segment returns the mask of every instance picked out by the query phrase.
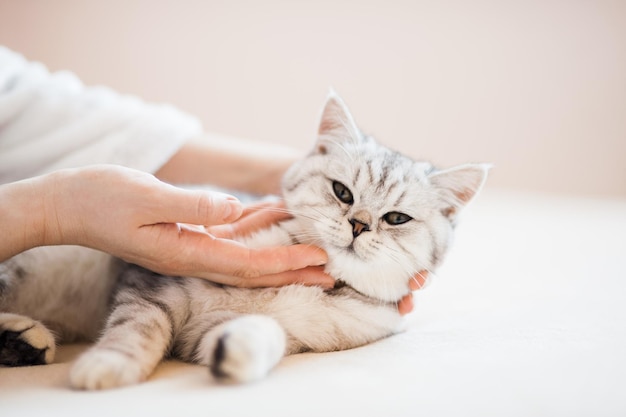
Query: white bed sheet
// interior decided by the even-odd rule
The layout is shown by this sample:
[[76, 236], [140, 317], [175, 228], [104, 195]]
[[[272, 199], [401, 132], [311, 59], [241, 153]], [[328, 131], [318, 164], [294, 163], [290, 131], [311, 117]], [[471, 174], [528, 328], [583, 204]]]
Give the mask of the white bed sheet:
[[84, 346], [62, 347], [54, 365], [24, 368], [0, 369], [0, 412], [1, 416], [64, 415], [110, 416], [114, 415], [179, 416], [371, 416], [625, 416], [626, 409], [626, 200], [599, 200], [486, 190], [466, 211], [459, 226], [455, 244], [439, 274], [427, 288], [415, 294], [417, 303], [405, 333], [356, 350], [323, 354], [304, 354], [286, 358], [266, 380], [245, 386], [216, 386], [204, 368], [172, 361], [162, 364], [146, 384], [104, 392], [74, 392], [67, 387], [68, 366]]

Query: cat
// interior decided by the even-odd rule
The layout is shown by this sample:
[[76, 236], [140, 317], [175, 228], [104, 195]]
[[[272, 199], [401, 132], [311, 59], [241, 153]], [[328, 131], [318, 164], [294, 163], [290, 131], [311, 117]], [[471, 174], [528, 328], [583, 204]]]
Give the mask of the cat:
[[486, 180], [488, 165], [469, 164], [439, 171], [428, 162], [418, 162], [385, 147], [360, 131], [345, 104], [337, 94], [331, 91], [324, 105], [315, 144], [309, 155], [294, 164], [284, 175], [282, 187], [285, 204], [294, 217], [239, 240], [253, 247], [303, 243], [322, 247], [329, 255], [325, 270], [337, 280], [334, 289], [296, 285], [275, 288], [247, 289], [224, 286], [200, 279], [162, 276], [94, 250], [71, 246], [38, 248], [22, 253], [0, 265], [0, 363], [9, 366], [51, 363], [56, 342], [97, 339], [96, 343], [76, 360], [70, 371], [70, 385], [78, 389], [104, 389], [134, 384], [146, 379], [165, 356], [207, 366], [218, 381], [242, 383], [263, 379], [284, 356], [308, 351], [323, 352], [348, 349], [373, 342], [403, 330], [403, 320], [396, 303], [410, 291], [408, 281], [420, 271], [432, 271], [441, 263], [449, 245], [460, 209], [476, 195]]

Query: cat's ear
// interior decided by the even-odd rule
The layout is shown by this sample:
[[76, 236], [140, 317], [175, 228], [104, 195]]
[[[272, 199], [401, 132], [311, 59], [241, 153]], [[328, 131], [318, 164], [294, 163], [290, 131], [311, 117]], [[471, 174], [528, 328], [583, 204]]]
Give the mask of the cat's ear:
[[491, 166], [490, 164], [466, 164], [444, 170], [433, 172], [429, 177], [430, 182], [438, 188], [447, 206], [441, 212], [446, 216], [450, 218], [454, 217], [457, 211], [471, 201], [484, 185]]
[[361, 135], [357, 126], [345, 103], [332, 88], [327, 97], [320, 119], [318, 130], [318, 139], [315, 150], [321, 153], [326, 153], [327, 147], [347, 141], [354, 142], [360, 140]]

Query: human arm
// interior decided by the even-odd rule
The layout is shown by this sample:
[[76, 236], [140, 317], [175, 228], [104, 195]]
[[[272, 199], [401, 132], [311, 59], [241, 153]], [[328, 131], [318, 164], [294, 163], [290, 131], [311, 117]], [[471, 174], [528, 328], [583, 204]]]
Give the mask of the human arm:
[[[285, 247], [252, 250], [232, 240], [216, 237], [206, 231], [180, 223], [209, 225], [232, 222], [242, 214], [242, 205], [235, 199], [201, 191], [183, 190], [162, 182], [149, 174], [118, 166], [101, 165], [85, 168], [66, 170], [0, 186], [0, 229], [4, 232], [0, 247], [0, 261], [30, 248], [45, 245], [76, 244], [98, 249], [164, 274], [194, 276], [236, 286], [272, 286], [295, 282], [332, 286], [333, 280], [321, 271], [304, 267], [326, 263], [326, 254], [319, 249], [300, 245]], [[259, 220], [264, 223], [274, 219], [266, 217]]]
[[175, 184], [211, 184], [225, 188], [263, 195], [280, 193], [280, 181], [287, 168], [303, 155], [295, 149], [267, 142], [261, 143], [242, 139], [212, 135], [205, 135], [188, 141], [155, 173], [156, 177], [164, 181]]

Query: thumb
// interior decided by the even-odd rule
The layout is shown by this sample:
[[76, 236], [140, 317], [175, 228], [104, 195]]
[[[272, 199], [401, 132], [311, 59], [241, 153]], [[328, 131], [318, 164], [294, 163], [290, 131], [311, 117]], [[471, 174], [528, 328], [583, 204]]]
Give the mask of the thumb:
[[160, 218], [158, 222], [169, 223], [186, 223], [206, 226], [227, 223], [229, 223], [239, 218], [243, 212], [243, 207], [239, 200], [233, 196], [218, 192], [198, 190], [187, 190], [168, 185], [169, 190], [166, 196], [162, 195], [159, 201], [159, 209], [158, 213]]

